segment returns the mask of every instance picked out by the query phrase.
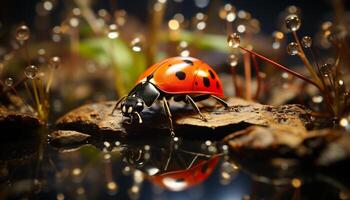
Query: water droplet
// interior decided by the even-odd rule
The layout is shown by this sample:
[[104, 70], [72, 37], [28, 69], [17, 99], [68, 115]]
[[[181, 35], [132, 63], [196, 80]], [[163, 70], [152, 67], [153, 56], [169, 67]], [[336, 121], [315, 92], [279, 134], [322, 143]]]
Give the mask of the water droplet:
[[317, 96], [312, 97], [312, 101], [317, 104], [324, 102], [323, 101], [323, 97], [319, 95]]
[[239, 59], [237, 58], [239, 57], [234, 54], [230, 54], [229, 59], [229, 63], [231, 67], [235, 67], [238, 65], [238, 61]]
[[279, 49], [281, 45], [282, 44], [278, 41], [274, 41], [272, 44], [272, 48], [275, 49]]
[[8, 87], [12, 87], [14, 82], [14, 80], [10, 77], [8, 77], [5, 81], [5, 85]]
[[129, 194], [130, 199], [138, 199], [140, 195], [140, 187], [137, 185], [133, 185], [128, 191], [128, 196]]
[[107, 153], [103, 155], [105, 156], [104, 157], [105, 161], [109, 161], [111, 158], [111, 154]]
[[289, 15], [288, 15], [285, 20], [285, 24], [287, 28], [291, 31], [296, 31], [300, 28], [301, 24], [301, 20], [300, 19], [297, 15], [293, 14]]
[[225, 161], [221, 164], [220, 169], [220, 182], [222, 185], [226, 185], [230, 183], [237, 175], [239, 171], [239, 168], [234, 164], [227, 161]]
[[176, 13], [173, 18], [173, 19], [177, 20], [181, 25], [185, 20], [185, 19], [184, 15], [180, 13]]
[[105, 19], [109, 18], [109, 14], [107, 10], [105, 9], [101, 9], [97, 11], [98, 16], [104, 19]]
[[16, 30], [16, 38], [17, 40], [22, 42], [28, 40], [30, 36], [30, 32], [29, 28], [25, 25], [23, 25], [19, 26]]
[[237, 30], [239, 33], [243, 33], [246, 32], [246, 26], [242, 24], [241, 24], [237, 26]]
[[333, 26], [332, 22], [328, 21], [327, 21], [323, 23], [322, 23], [321, 27], [323, 31], [327, 31], [328, 30]]
[[231, 22], [232, 22], [236, 19], [236, 15], [235, 12], [230, 11], [230, 12], [227, 13], [226, 17], [226, 21]]
[[320, 71], [323, 75], [323, 76], [327, 77], [331, 74], [332, 70], [332, 65], [327, 63], [325, 64], [320, 67]]
[[108, 192], [111, 196], [112, 195], [116, 194], [118, 188], [118, 184], [117, 186], [116, 182], [112, 181], [109, 181], [106, 186], [108, 190]]
[[196, 29], [201, 31], [205, 29], [207, 24], [206, 25], [207, 16], [205, 14], [201, 13], [197, 13], [195, 16], [194, 20], [193, 18], [193, 23]]
[[219, 12], [219, 16], [220, 18], [229, 22], [233, 22], [236, 18], [236, 8], [230, 4], [228, 4], [230, 3], [226, 4], [221, 8]]
[[144, 148], [147, 152], [148, 151], [151, 149], [150, 145], [145, 145]]
[[78, 187], [76, 191], [76, 192], [78, 195], [82, 195], [85, 194], [85, 189], [82, 187]]
[[43, 4], [43, 8], [48, 11], [51, 11], [53, 9], [53, 5], [51, 1], [44, 1]]
[[346, 129], [349, 129], [350, 127], [350, 120], [349, 122], [350, 117], [350, 115], [348, 118], [344, 117], [340, 119], [339, 124], [340, 126]]
[[343, 80], [339, 80], [338, 83], [341, 87], [342, 86], [344, 85], [344, 81]]
[[106, 141], [103, 143], [106, 148], [107, 146], [107, 148], [111, 146], [109, 142], [107, 141]]
[[40, 56], [44, 56], [46, 53], [45, 49], [42, 49], [42, 48], [38, 50], [38, 55]]
[[185, 41], [181, 41], [177, 47], [177, 51], [180, 56], [184, 57], [188, 57], [190, 55], [190, 51], [188, 49], [188, 43]]
[[118, 26], [123, 26], [126, 22], [127, 12], [124, 10], [117, 10], [115, 13], [115, 21]]
[[300, 12], [300, 8], [299, 8], [294, 5], [290, 5], [292, 6], [288, 6], [286, 9], [286, 12], [289, 14], [299, 14]]
[[130, 175], [132, 171], [132, 170], [129, 166], [125, 166], [122, 170], [122, 173], [125, 175]]
[[64, 200], [65, 198], [64, 194], [62, 193], [58, 193], [56, 197], [57, 200]]
[[116, 24], [111, 24], [110, 26], [109, 24], [108, 35], [107, 33], [108, 38], [113, 39], [115, 39], [119, 37], [119, 34], [118, 29]]
[[206, 146], [208, 146], [212, 145], [212, 142], [210, 140], [206, 140], [205, 143]]
[[153, 9], [155, 12], [159, 12], [164, 9], [165, 5], [164, 7], [164, 3], [157, 2], [153, 5]]
[[143, 48], [143, 45], [140, 37], [137, 37], [133, 39], [130, 44], [132, 48], [133, 51], [136, 52], [141, 52]]
[[297, 43], [293, 42], [292, 42], [288, 44], [287, 49], [288, 54], [292, 55], [296, 55], [300, 52], [299, 45]]
[[80, 168], [74, 168], [72, 171], [72, 175], [74, 176], [78, 176], [81, 175], [82, 172]]
[[282, 40], [284, 37], [284, 33], [279, 31], [274, 31], [273, 34], [272, 33], [274, 39], [277, 40]]
[[61, 60], [60, 57], [56, 56], [52, 57], [51, 58], [49, 61], [49, 67], [53, 69], [57, 69], [59, 68], [61, 64]]
[[251, 19], [251, 14], [248, 12], [244, 10], [239, 10], [238, 13], [238, 17], [242, 19], [249, 20]]
[[302, 46], [305, 48], [310, 48], [312, 44], [312, 38], [308, 36], [304, 36], [301, 41]]
[[250, 30], [254, 33], [259, 33], [261, 29], [260, 26], [260, 22], [259, 20], [254, 18], [255, 19], [251, 19], [249, 22], [250, 28], [253, 30]]
[[26, 67], [24, 73], [26, 77], [30, 79], [35, 79], [33, 78], [37, 77], [39, 71], [37, 67], [33, 65], [30, 65]]
[[233, 33], [229, 35], [227, 39], [228, 45], [230, 47], [234, 48], [238, 48], [240, 44], [240, 37], [237, 33]]
[[348, 32], [345, 26], [341, 25], [336, 25], [338, 26], [332, 26], [331, 29], [325, 32], [325, 35], [329, 42], [331, 42], [331, 43], [343, 40], [347, 37], [348, 33]]
[[174, 19], [170, 19], [172, 20], [169, 20], [168, 25], [169, 29], [174, 30], [175, 30], [179, 29], [180, 25], [178, 21]]
[[79, 19], [77, 17], [73, 17], [69, 19], [69, 25], [74, 28], [79, 26]]
[[199, 8], [204, 8], [208, 6], [209, 2], [209, 0], [193, 0], [195, 1], [195, 5]]
[[82, 15], [81, 14], [81, 12], [80, 8], [73, 8], [72, 11], [73, 15], [78, 16]]
[[302, 180], [298, 178], [293, 178], [291, 181], [291, 185], [295, 188], [297, 188], [301, 187], [302, 183]]

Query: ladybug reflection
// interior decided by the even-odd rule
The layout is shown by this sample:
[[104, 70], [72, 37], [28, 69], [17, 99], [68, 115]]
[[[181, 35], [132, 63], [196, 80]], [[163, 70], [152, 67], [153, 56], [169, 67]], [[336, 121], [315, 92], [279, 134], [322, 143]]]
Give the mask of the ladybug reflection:
[[154, 104], [156, 100], [162, 100], [165, 111], [168, 118], [170, 132], [174, 137], [174, 130], [172, 120], [172, 116], [168, 101], [172, 97], [175, 101], [183, 101], [190, 104], [199, 115], [202, 120], [206, 121], [206, 119], [200, 111], [195, 102], [204, 100], [209, 98], [213, 98], [227, 108], [228, 106], [226, 102], [222, 99], [223, 95], [222, 83], [215, 71], [208, 65], [202, 61], [191, 57], [172, 57], [155, 64], [146, 70], [140, 77], [136, 85], [127, 96], [120, 98], [112, 112], [113, 113], [120, 104], [123, 116], [130, 117], [131, 119], [138, 118], [140, 124], [142, 121], [140, 114], [145, 107], [150, 107]]
[[[212, 155], [196, 154], [195, 152], [187, 153], [181, 152], [181, 150], [173, 151], [163, 159], [164, 154], [167, 154], [166, 151], [160, 151], [156, 149], [151, 152], [152, 157], [148, 159], [145, 159], [146, 151], [140, 148], [130, 147], [130, 146], [124, 148], [122, 152], [123, 161], [125, 161], [131, 166], [144, 172], [148, 180], [154, 184], [171, 191], [179, 191], [184, 190], [201, 183], [212, 174], [220, 158], [220, 155]], [[189, 156], [192, 158], [188, 160]], [[161, 160], [166, 161], [166, 162], [159, 161]], [[188, 162], [186, 164], [182, 162]]]
[[219, 160], [219, 156], [215, 156], [207, 160], [201, 160], [189, 168], [183, 170], [171, 171], [163, 173], [156, 174], [152, 176], [149, 176], [149, 180], [153, 183], [158, 185], [163, 188], [173, 191], [180, 191], [184, 190], [201, 183], [205, 180], [211, 175], [215, 168]]

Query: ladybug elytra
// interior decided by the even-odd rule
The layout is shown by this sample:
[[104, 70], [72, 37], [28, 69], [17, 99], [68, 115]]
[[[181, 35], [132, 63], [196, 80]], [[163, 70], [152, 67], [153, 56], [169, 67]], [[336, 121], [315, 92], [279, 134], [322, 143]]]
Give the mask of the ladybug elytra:
[[226, 102], [222, 99], [223, 95], [222, 83], [215, 71], [208, 65], [202, 61], [191, 57], [173, 57], [164, 60], [153, 65], [142, 74], [138, 80], [136, 85], [127, 96], [122, 97], [117, 103], [112, 112], [113, 113], [120, 104], [123, 116], [132, 118], [136, 116], [141, 124], [142, 120], [140, 113], [146, 107], [151, 107], [156, 100], [162, 100], [165, 111], [169, 121], [169, 128], [172, 136], [174, 136], [174, 130], [172, 120], [172, 116], [168, 101], [171, 97], [176, 101], [183, 101], [190, 104], [194, 108], [201, 118], [202, 120], [206, 121], [206, 119], [200, 111], [195, 102], [204, 100], [208, 98], [213, 98], [227, 108], [228, 106]]

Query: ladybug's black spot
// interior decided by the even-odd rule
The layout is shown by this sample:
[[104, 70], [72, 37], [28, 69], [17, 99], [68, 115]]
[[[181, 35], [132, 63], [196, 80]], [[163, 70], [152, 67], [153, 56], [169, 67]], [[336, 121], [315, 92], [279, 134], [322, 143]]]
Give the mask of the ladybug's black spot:
[[212, 79], [215, 79], [215, 76], [212, 70], [209, 70], [209, 73]]
[[207, 163], [203, 164], [203, 166], [201, 167], [201, 171], [203, 174], [207, 172], [208, 168], [208, 164]]
[[220, 87], [220, 85], [218, 81], [216, 83], [216, 88], [219, 89]]
[[175, 76], [176, 74], [176, 77], [180, 80], [184, 80], [186, 78], [186, 74], [184, 72], [180, 71], [179, 71], [177, 72], [176, 72]]
[[198, 82], [196, 80], [195, 85], [198, 86]]
[[182, 61], [190, 65], [194, 65], [194, 63], [190, 60], [185, 59], [185, 60]]
[[209, 78], [205, 77], [203, 77], [203, 83], [205, 87], [210, 87], [210, 82]]

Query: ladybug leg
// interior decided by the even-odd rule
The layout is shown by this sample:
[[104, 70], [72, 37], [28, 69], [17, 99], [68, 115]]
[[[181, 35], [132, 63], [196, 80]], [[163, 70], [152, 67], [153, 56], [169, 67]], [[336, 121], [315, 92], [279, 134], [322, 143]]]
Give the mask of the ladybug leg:
[[115, 110], [117, 109], [120, 104], [127, 96], [124, 96], [118, 100], [115, 106], [110, 114], [111, 115], [113, 115]]
[[163, 97], [163, 101], [165, 112], [167, 116], [169, 121], [169, 126], [171, 127], [169, 127], [172, 138], [173, 137], [175, 136], [174, 127], [173, 129], [172, 115], [170, 109], [169, 104], [166, 98], [167, 97]]
[[214, 99], [225, 107], [225, 109], [228, 109], [229, 107], [227, 103], [227, 102], [220, 98], [216, 96], [212, 95], [210, 95], [211, 98], [215, 98]]
[[186, 95], [186, 99], [197, 112], [200, 116], [203, 121], [207, 121], [207, 120], [204, 116], [200, 111], [200, 110], [193, 99], [188, 95]]

